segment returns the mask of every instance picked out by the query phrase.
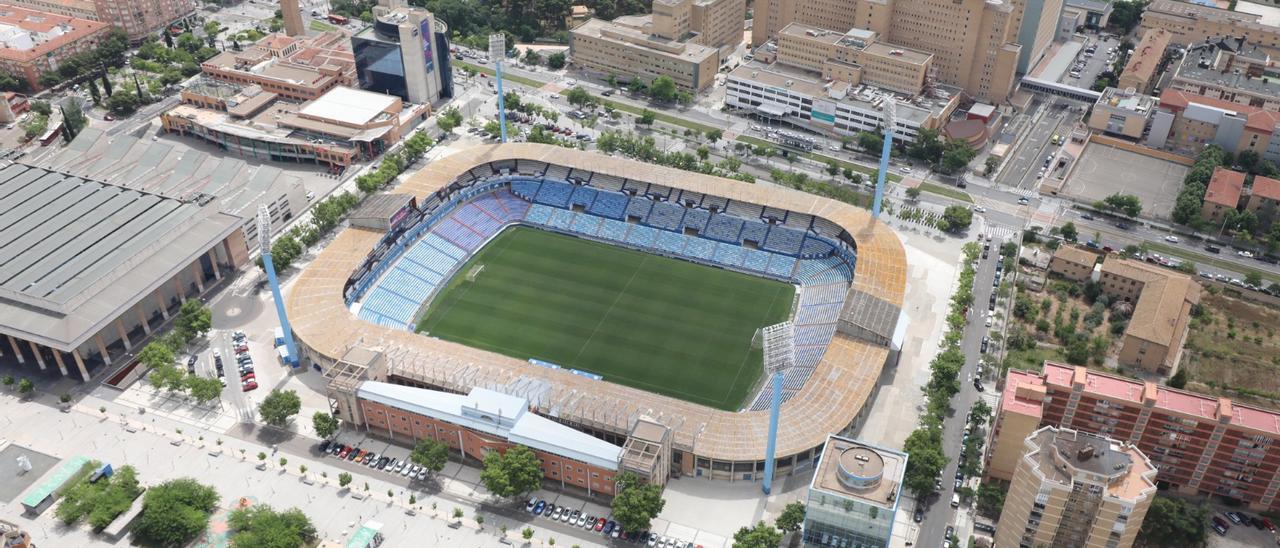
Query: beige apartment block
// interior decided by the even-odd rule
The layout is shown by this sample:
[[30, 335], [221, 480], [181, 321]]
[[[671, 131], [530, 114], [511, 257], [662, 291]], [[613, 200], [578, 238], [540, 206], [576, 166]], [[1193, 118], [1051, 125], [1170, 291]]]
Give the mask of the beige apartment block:
[[1137, 92], [1109, 87], [1105, 89], [1092, 109], [1087, 124], [1092, 129], [1115, 135], [1119, 135], [1133, 139], [1138, 139], [1142, 137], [1148, 121], [1156, 110], [1157, 100], [1153, 97]]
[[1129, 444], [1086, 432], [1047, 426], [1030, 434], [1023, 442], [1024, 452], [1013, 475], [995, 538], [995, 548], [1017, 548], [1023, 546], [1052, 546], [1056, 548], [1106, 547], [1125, 548], [1132, 546], [1156, 491], [1156, 469], [1140, 450]]
[[778, 34], [777, 62], [810, 71], [822, 73], [824, 78], [848, 82], [855, 86], [865, 84], [909, 95], [919, 95], [924, 88], [933, 62], [932, 54], [878, 41], [879, 35], [873, 31], [862, 29], [852, 29], [846, 32], [836, 32], [794, 22]]
[[1121, 74], [1117, 87], [1121, 89], [1132, 88], [1142, 94], [1149, 94], [1156, 84], [1157, 70], [1165, 51], [1171, 43], [1173, 35], [1164, 29], [1150, 29], [1143, 33], [1141, 40], [1132, 53]]
[[1260, 46], [1274, 50], [1280, 49], [1280, 27], [1263, 24], [1260, 15], [1251, 14], [1173, 0], [1153, 0], [1144, 10], [1138, 32], [1145, 32], [1150, 29], [1163, 29], [1173, 34], [1173, 44], [1188, 45], [1215, 37], [1243, 35]]
[[95, 21], [99, 20], [97, 9], [93, 0], [4, 0], [3, 4], [80, 19]]
[[622, 79], [638, 78], [646, 83], [660, 76], [670, 76], [682, 90], [693, 92], [702, 91], [713, 84], [720, 58], [718, 49], [689, 41], [680, 41], [664, 38], [650, 32], [652, 25], [649, 17], [630, 17], [608, 21], [592, 19], [571, 31], [570, 54], [573, 64], [581, 69], [607, 75], [612, 74]]
[[150, 34], [158, 33], [171, 24], [194, 14], [196, 3], [192, 0], [95, 0], [96, 11], [98, 12], [98, 20], [112, 25], [125, 31], [131, 42], [137, 43]]
[[932, 54], [932, 67], [939, 82], [960, 87], [977, 98], [996, 103], [1005, 101], [1013, 89], [1021, 47], [1017, 42], [1023, 15], [1022, 0], [922, 0], [909, 2], [892, 0], [817, 0], [802, 2], [791, 0], [764, 0], [755, 8], [752, 40], [755, 46], [778, 36], [783, 29], [793, 23], [842, 32], [855, 28], [873, 31], [887, 43]]

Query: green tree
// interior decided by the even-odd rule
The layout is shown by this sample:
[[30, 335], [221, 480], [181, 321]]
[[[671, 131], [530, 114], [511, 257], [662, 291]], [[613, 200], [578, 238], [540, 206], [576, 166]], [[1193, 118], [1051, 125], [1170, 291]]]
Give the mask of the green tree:
[[644, 109], [639, 120], [635, 123], [648, 126], [653, 124], [656, 119], [656, 114], [652, 111], [648, 109]]
[[441, 113], [437, 118], [437, 125], [443, 132], [448, 133], [452, 132], [455, 128], [461, 125], [463, 118], [457, 107], [451, 107]]
[[999, 515], [1003, 507], [1006, 495], [1006, 491], [992, 484], [985, 483], [980, 486], [976, 495], [977, 507], [978, 511], [984, 515], [994, 517]]
[[52, 114], [52, 106], [48, 101], [40, 100], [32, 100], [29, 104], [31, 111], [41, 115], [48, 116]]
[[84, 113], [81, 101], [75, 97], [64, 102], [62, 109], [65, 127], [73, 137], [79, 134], [82, 129], [88, 125], [88, 120]]
[[486, 455], [480, 478], [486, 489], [497, 496], [507, 498], [526, 494], [536, 489], [541, 485], [542, 473], [540, 461], [534, 453], [525, 446], [515, 445], [504, 452], [494, 451]]
[[1067, 222], [1060, 228], [1060, 233], [1064, 240], [1071, 242], [1076, 242], [1078, 238], [1078, 230], [1073, 222]]
[[160, 546], [179, 546], [187, 544], [206, 529], [212, 512], [219, 502], [219, 495], [213, 487], [203, 485], [190, 478], [180, 478], [159, 484], [147, 490], [144, 497], [141, 513], [133, 527], [134, 538], [143, 545]]
[[344, 488], [348, 486], [353, 480], [352, 475], [346, 472], [339, 473], [338, 479], [340, 488]]
[[783, 532], [794, 532], [799, 530], [803, 524], [805, 519], [806, 507], [804, 503], [798, 501], [790, 503], [785, 506], [783, 511], [775, 520], [775, 524], [778, 529]]
[[175, 324], [179, 330], [189, 338], [202, 337], [212, 328], [212, 310], [197, 299], [189, 299], [181, 304]]
[[1123, 0], [1114, 3], [1112, 14], [1108, 20], [1108, 27], [1117, 29], [1121, 35], [1127, 35], [1137, 26], [1141, 19], [1142, 13], [1150, 0]]
[[1186, 367], [1182, 367], [1172, 376], [1171, 376], [1167, 382], [1168, 386], [1179, 389], [1184, 388], [1188, 380], [1188, 375]]
[[655, 100], [662, 102], [670, 102], [675, 100], [678, 89], [673, 79], [665, 74], [654, 79], [649, 86], [649, 95]]
[[185, 386], [191, 396], [201, 403], [204, 403], [219, 399], [224, 388], [218, 379], [210, 377], [202, 377], [195, 375], [187, 375], [183, 380]]
[[862, 131], [857, 134], [857, 140], [859, 147], [868, 152], [878, 153], [883, 146], [883, 137], [880, 133], [866, 131]]
[[272, 391], [262, 402], [258, 408], [259, 414], [266, 423], [280, 428], [286, 425], [290, 417], [297, 414], [300, 410], [300, 399], [295, 391], [291, 390], [282, 391], [277, 389]]
[[922, 189], [918, 186], [906, 189], [907, 198], [912, 201], [917, 201], [922, 193]]
[[962, 232], [970, 227], [972, 220], [972, 211], [967, 207], [960, 205], [953, 205], [946, 207], [941, 217], [946, 223], [946, 230], [953, 232]]
[[175, 357], [173, 351], [166, 345], [156, 341], [152, 341], [146, 345], [138, 355], [139, 362], [151, 369], [160, 367], [173, 365], [175, 361]]
[[948, 460], [942, 449], [941, 435], [937, 430], [930, 428], [918, 428], [909, 435], [904, 444], [904, 451], [910, 456], [904, 478], [904, 484], [919, 498], [933, 492], [935, 479], [946, 465]]
[[30, 379], [24, 378], [17, 382], [17, 387], [19, 394], [24, 396], [28, 395], [34, 391], [35, 387], [34, 383]]
[[705, 132], [705, 134], [708, 140], [713, 143], [723, 138], [723, 131], [719, 129], [710, 129]]
[[305, 514], [296, 507], [280, 512], [264, 504], [257, 504], [246, 508], [240, 508], [232, 511], [227, 521], [231, 534], [231, 547], [236, 548], [296, 548], [300, 546], [309, 545], [316, 539], [317, 531]]
[[537, 65], [541, 64], [542, 58], [538, 52], [532, 48], [527, 48], [524, 56], [523, 57], [523, 62], [530, 65]]
[[763, 521], [759, 521], [755, 526], [750, 528], [744, 527], [741, 528], [734, 534], [732, 548], [777, 548], [782, 540], [782, 533], [772, 526], [768, 525]]
[[1152, 501], [1138, 535], [1139, 542], [1148, 546], [1201, 546], [1205, 543], [1207, 536], [1205, 525], [1209, 518], [1210, 512], [1205, 505], [1194, 505], [1181, 499], [1157, 495]]
[[329, 413], [318, 411], [313, 414], [313, 427], [319, 437], [326, 439], [330, 438], [338, 432], [339, 428], [339, 423], [338, 419]]
[[171, 392], [176, 392], [185, 388], [186, 384], [184, 380], [185, 372], [170, 364], [161, 366], [151, 370], [148, 376], [151, 385], [158, 390], [162, 389]]
[[566, 93], [566, 100], [572, 105], [580, 107], [585, 107], [592, 104], [596, 101], [589, 92], [584, 88], [580, 86], [575, 86]]
[[988, 156], [984, 163], [984, 168], [983, 175], [989, 177], [996, 169], [999, 165], [999, 161], [996, 157], [992, 156]]
[[625, 531], [647, 530], [652, 519], [658, 515], [665, 506], [665, 501], [661, 495], [662, 490], [659, 485], [644, 483], [634, 474], [626, 472], [617, 477], [617, 485], [619, 490], [615, 496], [611, 505], [613, 517]]
[[955, 174], [961, 172], [977, 154], [965, 141], [958, 139], [951, 139], [946, 142], [944, 150], [941, 156], [939, 170], [945, 174]]
[[566, 64], [566, 55], [562, 52], [558, 52], [552, 54], [547, 57], [547, 67], [553, 70], [563, 69]]
[[1142, 205], [1140, 199], [1136, 196], [1119, 193], [1115, 193], [1096, 203], [1095, 206], [1099, 208], [1108, 210], [1133, 218], [1138, 216], [1142, 210]]
[[447, 445], [438, 441], [427, 438], [423, 438], [416, 443], [414, 448], [410, 455], [410, 460], [414, 463], [422, 466], [434, 473], [440, 472], [444, 467], [448, 459], [448, 449]]
[[0, 90], [7, 91], [26, 92], [28, 86], [24, 80], [21, 80], [16, 77], [9, 71], [0, 70]]
[[1257, 287], [1262, 287], [1263, 281], [1261, 273], [1255, 270], [1249, 270], [1246, 274], [1244, 280], [1246, 284], [1251, 285]]
[[114, 115], [118, 117], [125, 117], [133, 114], [141, 104], [140, 98], [133, 92], [126, 88], [120, 92], [109, 95], [108, 99], [104, 102], [104, 106]]

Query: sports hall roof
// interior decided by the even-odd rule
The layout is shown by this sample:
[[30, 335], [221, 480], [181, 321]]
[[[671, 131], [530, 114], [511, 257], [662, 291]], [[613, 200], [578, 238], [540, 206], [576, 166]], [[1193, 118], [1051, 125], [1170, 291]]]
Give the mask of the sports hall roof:
[[70, 352], [236, 229], [240, 220], [211, 208], [14, 162], [0, 167], [0, 274], [0, 333]]
[[[729, 412], [605, 381], [595, 380], [458, 344], [358, 320], [345, 305], [343, 291], [346, 281], [385, 234], [377, 231], [349, 228], [338, 235], [297, 278], [285, 304], [296, 334], [311, 350], [337, 361], [353, 346], [364, 346], [385, 352], [388, 372], [463, 394], [478, 386], [526, 398], [538, 415], [605, 431], [628, 433], [637, 417], [649, 415], [672, 429], [674, 446], [717, 461], [747, 461], [763, 459], [769, 420], [767, 411]], [[856, 240], [857, 256], [851, 294], [864, 293], [871, 310], [846, 311], [840, 319], [852, 325], [837, 330], [824, 356], [805, 385], [782, 405], [777, 445], [779, 459], [823, 445], [829, 433], [843, 431], [863, 407], [874, 388], [891, 348], [877, 340], [892, 334], [905, 296], [907, 264], [899, 236], [863, 209], [810, 194], [767, 185], [757, 185], [549, 145], [522, 143], [472, 147], [432, 162], [431, 168], [414, 173], [395, 191], [415, 195], [420, 203], [479, 165], [544, 162], [603, 175], [648, 182], [813, 215], [840, 226]], [[878, 333], [879, 337], [864, 336], [863, 330]]]

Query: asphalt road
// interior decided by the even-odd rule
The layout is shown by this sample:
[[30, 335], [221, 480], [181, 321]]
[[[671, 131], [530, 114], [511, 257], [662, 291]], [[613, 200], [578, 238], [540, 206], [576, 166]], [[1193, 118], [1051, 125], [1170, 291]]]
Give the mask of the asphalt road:
[[1052, 145], [1052, 136], [1057, 135], [1066, 138], [1072, 123], [1078, 114], [1068, 105], [1068, 101], [1054, 100], [1034, 107], [1031, 127], [1022, 140], [1017, 143], [999, 177], [999, 182], [1004, 185], [1022, 189], [1034, 189], [1040, 180], [1037, 175], [1045, 165], [1046, 156], [1055, 152], [1060, 145]]
[[[943, 490], [927, 498], [924, 520], [920, 525], [920, 531], [916, 546], [927, 547], [942, 546], [946, 527], [955, 523], [957, 509], [951, 507], [950, 503], [954, 490], [954, 480], [959, 464], [959, 456], [963, 436], [965, 415], [978, 400], [981, 395], [975, 388], [971, 380], [976, 372], [976, 364], [983, 355], [980, 351], [981, 341], [988, 331], [984, 324], [990, 296], [993, 290], [992, 283], [996, 263], [999, 259], [998, 249], [1003, 242], [998, 238], [992, 242], [989, 258], [985, 260], [980, 259], [974, 283], [974, 303], [971, 308], [961, 347], [966, 359], [960, 374], [961, 391], [950, 402], [954, 411], [943, 423], [943, 446], [949, 461], [942, 473]], [[906, 510], [914, 513], [914, 507]]]

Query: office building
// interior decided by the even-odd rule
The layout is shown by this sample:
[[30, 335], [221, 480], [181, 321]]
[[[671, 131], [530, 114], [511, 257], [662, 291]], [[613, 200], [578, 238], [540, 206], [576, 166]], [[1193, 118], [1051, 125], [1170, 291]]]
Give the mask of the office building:
[[864, 84], [911, 96], [922, 94], [929, 81], [933, 58], [931, 54], [880, 41], [878, 33], [861, 29], [852, 29], [845, 32], [836, 32], [793, 22], [779, 33], [777, 41], [776, 63], [818, 73], [825, 79], [847, 82], [855, 87]]
[[[755, 47], [775, 38], [786, 26], [795, 23], [842, 32], [855, 28], [874, 31], [887, 42], [932, 54], [937, 81], [962, 88], [967, 93], [986, 102], [1003, 103], [1013, 90], [1022, 49], [1018, 41], [1024, 18], [1024, 3], [1011, 0], [927, 0], [923, 1], [821, 0], [802, 2], [795, 0], [767, 0], [754, 8], [752, 41]], [[1058, 20], [1056, 2], [1046, 2], [1038, 15], [1047, 21], [1029, 26], [1040, 45], [1052, 32], [1041, 36], [1041, 27], [1055, 28]]]
[[199, 81], [182, 92], [183, 103], [164, 113], [160, 117], [164, 131], [198, 138], [214, 144], [236, 157], [261, 161], [312, 163], [325, 166], [337, 173], [356, 162], [377, 157], [403, 138], [430, 114], [429, 105], [405, 104], [399, 97], [344, 87], [335, 87], [317, 99], [299, 104], [259, 87]]
[[687, 41], [713, 48], [725, 53], [732, 52], [743, 40], [743, 28], [746, 10], [745, 0], [655, 0], [652, 5], [651, 30], [654, 35], [668, 40]]
[[995, 537], [995, 548], [1015, 548], [1041, 546], [1068, 548], [1100, 547], [1127, 548], [1132, 546], [1157, 490], [1155, 484], [1156, 470], [1144, 454], [1134, 446], [1090, 433], [1046, 425], [1022, 440], [1023, 453], [1011, 480]]
[[712, 86], [719, 64], [719, 53], [717, 49], [693, 43], [663, 39], [647, 33], [642, 22], [635, 21], [635, 17], [620, 17], [612, 21], [592, 19], [571, 31], [570, 56], [575, 67], [598, 74], [615, 76], [624, 81], [639, 79], [647, 83], [660, 76], [670, 77], [680, 89], [689, 92], [699, 92]]
[[891, 538], [908, 458], [907, 454], [874, 446], [836, 435], [829, 435], [809, 488], [803, 530], [804, 547], [851, 546], [887, 547]]
[[1189, 47], [1185, 56], [1169, 68], [1173, 75], [1168, 87], [1196, 95], [1219, 99], [1271, 111], [1280, 111], [1280, 73], [1271, 66], [1273, 62], [1269, 52], [1242, 37], [1216, 37]]
[[1158, 469], [1157, 480], [1165, 483], [1174, 491], [1188, 495], [1217, 496], [1243, 504], [1256, 511], [1276, 511], [1279, 507], [1280, 475], [1275, 464], [1280, 461], [1280, 412], [1243, 405], [1226, 398], [1209, 396], [1065, 364], [1046, 362], [1041, 373], [1013, 370], [1008, 373], [988, 456], [990, 474], [998, 479], [995, 455], [1009, 454], [1008, 444], [1020, 444], [1031, 433], [1016, 426], [1033, 423], [1095, 433], [1137, 446]]
[[366, 90], [397, 96], [410, 103], [430, 105], [444, 98], [452, 97], [451, 63], [446, 26], [429, 12], [420, 8], [379, 6], [374, 7], [374, 23], [351, 38], [360, 87]]
[[1260, 15], [1215, 7], [1211, 5], [1173, 0], [1153, 0], [1144, 9], [1138, 32], [1143, 33], [1151, 29], [1164, 29], [1173, 35], [1172, 43], [1187, 46], [1221, 36], [1247, 36], [1262, 47], [1274, 50], [1280, 49], [1280, 27], [1264, 24]]
[[1229, 153], [1234, 154], [1249, 150], [1274, 163], [1280, 163], [1280, 132], [1275, 131], [1280, 123], [1280, 112], [1199, 95], [1175, 89], [1166, 89], [1159, 97], [1159, 108], [1153, 117], [1147, 140], [1148, 147], [1167, 148], [1192, 157], [1208, 144], [1217, 144]]
[[309, 37], [295, 38], [280, 34], [271, 34], [239, 52], [227, 51], [218, 54], [202, 63], [201, 70], [207, 76], [241, 86], [255, 86], [284, 98], [297, 101], [313, 100], [339, 86], [350, 87], [356, 85], [356, 63], [345, 34], [338, 30]]
[[1021, 24], [1018, 30], [1017, 41], [1022, 47], [1018, 60], [1017, 71], [1024, 74], [1041, 61], [1058, 35], [1058, 29], [1064, 7], [1064, 0], [1023, 0]]
[[1068, 34], [1073, 33], [1079, 28], [1102, 28], [1106, 26], [1113, 9], [1113, 0], [1065, 0], [1063, 10], [1062, 19], [1070, 23], [1064, 26]]
[[137, 44], [149, 35], [158, 34], [176, 22], [194, 16], [196, 4], [194, 0], [94, 0], [99, 21], [125, 31], [131, 43]]
[[1124, 88], [1107, 87], [1103, 92], [1091, 110], [1087, 125], [1091, 128], [1108, 134], [1121, 136], [1136, 140], [1143, 137], [1149, 122], [1157, 109], [1157, 100], [1153, 97]]
[[42, 12], [7, 5], [0, 13], [0, 68], [26, 83], [30, 89], [40, 89], [39, 76], [46, 71], [55, 70], [61, 61], [73, 55], [94, 50], [101, 40], [105, 39], [109, 30], [108, 25], [99, 22]]
[[1145, 95], [1151, 93], [1157, 82], [1159, 74], [1157, 72], [1165, 53], [1172, 39], [1172, 34], [1163, 29], [1150, 29], [1144, 33], [1139, 43], [1131, 53], [1119, 79], [1117, 87], [1121, 89], [1133, 89], [1139, 94]]
[[1220, 226], [1226, 219], [1228, 211], [1233, 212], [1237, 211], [1244, 188], [1245, 174], [1219, 166], [1214, 169], [1205, 194], [1201, 215], [1202, 219], [1213, 226]]

